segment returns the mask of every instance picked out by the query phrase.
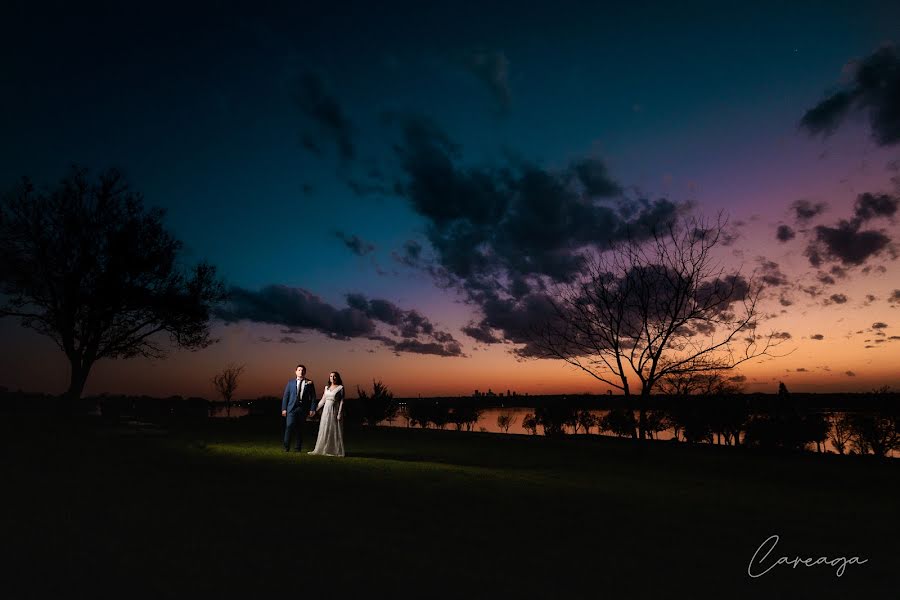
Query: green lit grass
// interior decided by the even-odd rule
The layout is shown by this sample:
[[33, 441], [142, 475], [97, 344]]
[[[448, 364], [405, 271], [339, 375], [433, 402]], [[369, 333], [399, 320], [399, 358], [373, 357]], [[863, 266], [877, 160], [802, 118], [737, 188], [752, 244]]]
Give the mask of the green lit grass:
[[[16, 597], [72, 593], [76, 589], [118, 591], [127, 595], [169, 597], [208, 594], [254, 598], [278, 593], [294, 598], [393, 594], [430, 597], [498, 596], [657, 597], [858, 597], [862, 592], [888, 598], [897, 585], [899, 463], [856, 460], [834, 456], [767, 456], [709, 447], [692, 448], [662, 443], [636, 449], [630, 441], [581, 436], [569, 439], [396, 429], [347, 430], [348, 457], [339, 459], [281, 452], [277, 422], [211, 422], [203, 427], [159, 432], [33, 423], [6, 423], [4, 544], [15, 553], [7, 562]], [[837, 579], [830, 568], [777, 571], [751, 582], [746, 574], [747, 562], [760, 543], [773, 532], [782, 536], [777, 553], [806, 556], [861, 555], [871, 560]]]

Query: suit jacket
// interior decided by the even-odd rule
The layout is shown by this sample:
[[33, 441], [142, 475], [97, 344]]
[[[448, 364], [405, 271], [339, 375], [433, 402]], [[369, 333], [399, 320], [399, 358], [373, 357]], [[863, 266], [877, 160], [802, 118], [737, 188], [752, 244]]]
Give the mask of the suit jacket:
[[304, 379], [299, 394], [297, 387], [297, 379], [293, 378], [287, 384], [284, 391], [282, 403], [282, 410], [288, 412], [288, 414], [299, 414], [304, 415], [310, 411], [316, 398], [315, 388], [312, 380]]

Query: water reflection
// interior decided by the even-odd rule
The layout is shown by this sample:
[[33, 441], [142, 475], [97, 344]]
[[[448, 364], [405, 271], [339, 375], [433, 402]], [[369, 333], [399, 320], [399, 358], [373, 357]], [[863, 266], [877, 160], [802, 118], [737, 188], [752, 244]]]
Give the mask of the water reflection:
[[[495, 407], [482, 409], [477, 420], [471, 427], [471, 431], [532, 435], [532, 431], [527, 430], [523, 425], [527, 415], [534, 414], [534, 409], [527, 407]], [[397, 427], [408, 427], [412, 426], [405, 409], [401, 408], [396, 419], [380, 423], [379, 425]], [[613, 435], [608, 432], [601, 432], [597, 426], [590, 427], [587, 433], [581, 426], [574, 428], [570, 426], [563, 426], [566, 434], [584, 435], [589, 434]], [[672, 440], [677, 436], [674, 426], [664, 430], [652, 433], [655, 440]], [[830, 436], [822, 445], [822, 451], [837, 453]], [[608, 414], [609, 410], [602, 409], [588, 410], [598, 421]], [[442, 429], [447, 430], [454, 430], [458, 429], [455, 424], [449, 423]], [[893, 451], [888, 455], [895, 458], [900, 457], [900, 453]], [[538, 425], [537, 435], [543, 435], [543, 429]], [[684, 441], [684, 436], [679, 434], [678, 441]], [[834, 425], [830, 433], [834, 433]], [[834, 414], [841, 414], [839, 410]], [[816, 450], [814, 444], [811, 449]]]

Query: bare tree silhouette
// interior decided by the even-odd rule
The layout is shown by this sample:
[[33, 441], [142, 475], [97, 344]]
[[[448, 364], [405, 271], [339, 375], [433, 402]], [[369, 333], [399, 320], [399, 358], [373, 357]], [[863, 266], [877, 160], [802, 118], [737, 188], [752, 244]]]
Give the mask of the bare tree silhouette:
[[70, 404], [80, 398], [92, 366], [102, 358], [163, 357], [166, 353], [163, 335], [177, 348], [201, 349], [212, 343], [208, 326], [213, 306], [225, 298], [224, 285], [216, 277], [216, 268], [204, 262], [185, 270], [177, 263], [181, 244], [162, 226], [163, 210], [156, 208], [145, 210], [142, 195], [131, 190], [120, 171], [109, 169], [92, 181], [87, 170], [75, 167], [52, 191], [38, 191], [27, 177], [0, 204], [0, 254], [4, 256], [0, 270], [0, 293], [6, 297], [0, 316], [20, 317], [22, 325], [51, 338], [67, 357], [72, 369], [67, 395]]
[[537, 434], [538, 421], [533, 413], [527, 413], [523, 418], [522, 427], [527, 431], [533, 435]]
[[506, 433], [508, 433], [509, 429], [516, 421], [515, 417], [509, 414], [502, 414], [497, 417], [497, 423], [498, 427], [502, 429]]
[[639, 417], [634, 437], [646, 438], [646, 403], [659, 381], [673, 375], [727, 370], [766, 353], [777, 344], [774, 331], [766, 336], [756, 334], [759, 315], [758, 303], [761, 287], [741, 275], [740, 271], [727, 271], [714, 256], [714, 249], [722, 242], [726, 224], [721, 216], [714, 224], [698, 216], [655, 229], [647, 241], [629, 239], [592, 258], [582, 278], [569, 284], [559, 286], [550, 292], [551, 316], [532, 328], [532, 344], [541, 356], [561, 359], [624, 393], [630, 407], [636, 397]]
[[829, 437], [834, 447], [841, 456], [846, 453], [852, 440], [853, 430], [852, 416], [845, 412], [837, 413], [832, 411], [828, 416], [831, 425]]
[[234, 393], [238, 386], [238, 380], [245, 367], [241, 365], [230, 364], [212, 377], [212, 383], [217, 392], [225, 400], [226, 416], [230, 417], [230, 411]]

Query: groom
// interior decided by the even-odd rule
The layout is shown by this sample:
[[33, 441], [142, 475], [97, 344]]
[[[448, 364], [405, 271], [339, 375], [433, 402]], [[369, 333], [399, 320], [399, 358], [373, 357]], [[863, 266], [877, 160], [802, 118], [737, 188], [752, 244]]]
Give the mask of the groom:
[[308, 413], [310, 417], [314, 416], [314, 405], [316, 397], [313, 381], [305, 378], [306, 368], [302, 363], [296, 366], [296, 378], [292, 378], [287, 384], [284, 391], [282, 405], [282, 417], [286, 418], [283, 443], [284, 451], [288, 453], [292, 436], [296, 433], [296, 451], [301, 452], [302, 432], [302, 427]]

